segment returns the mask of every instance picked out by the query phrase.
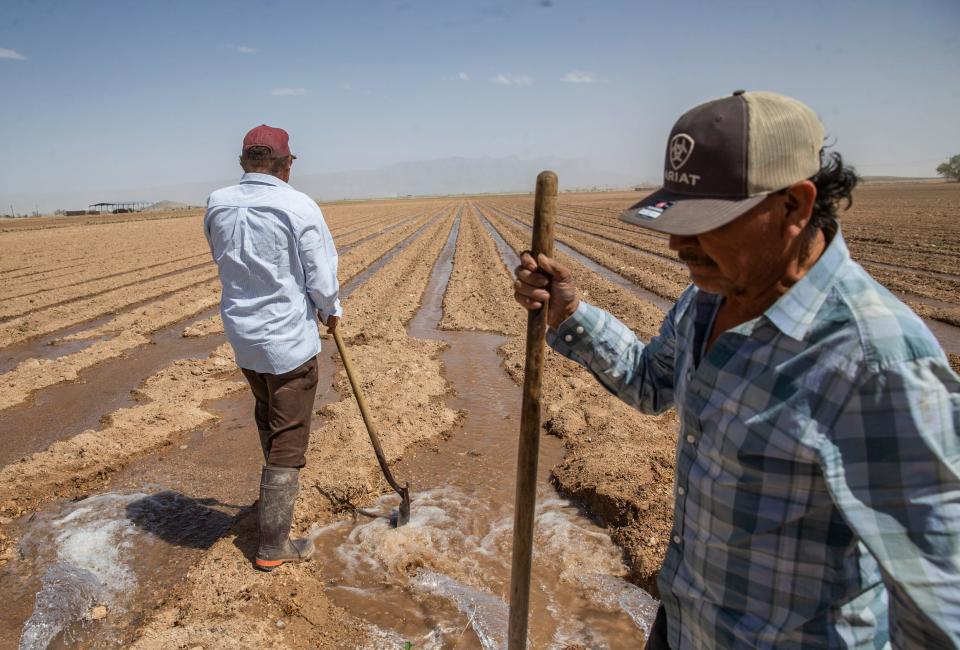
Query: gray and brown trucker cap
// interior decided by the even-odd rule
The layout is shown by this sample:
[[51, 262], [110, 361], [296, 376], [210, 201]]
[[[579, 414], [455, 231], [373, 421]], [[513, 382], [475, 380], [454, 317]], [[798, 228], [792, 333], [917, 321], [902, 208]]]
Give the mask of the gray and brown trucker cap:
[[820, 151], [823, 145], [824, 131], [821, 122], [811, 109], [797, 100], [773, 92], [746, 92], [738, 89], [732, 95], [696, 106], [681, 116], [672, 129], [667, 145], [662, 188], [622, 213], [619, 219], [657, 231], [679, 235], [696, 235], [715, 229], [735, 219], [759, 203], [769, 194], [814, 176], [820, 170]]

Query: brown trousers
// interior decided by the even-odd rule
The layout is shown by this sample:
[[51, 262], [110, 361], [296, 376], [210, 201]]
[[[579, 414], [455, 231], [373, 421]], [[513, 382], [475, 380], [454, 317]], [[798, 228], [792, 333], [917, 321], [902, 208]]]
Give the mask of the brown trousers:
[[318, 380], [317, 371], [317, 359], [314, 357], [293, 370], [282, 374], [259, 373], [246, 369], [242, 371], [250, 386], [256, 401], [254, 413], [266, 465], [301, 469], [306, 463], [305, 454], [309, 437], [311, 418]]

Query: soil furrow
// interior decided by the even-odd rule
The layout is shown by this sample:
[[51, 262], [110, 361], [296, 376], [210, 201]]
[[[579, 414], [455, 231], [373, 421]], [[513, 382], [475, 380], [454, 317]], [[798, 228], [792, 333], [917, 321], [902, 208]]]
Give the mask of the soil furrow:
[[[189, 359], [178, 361], [146, 380], [136, 392], [137, 399], [145, 403], [116, 411], [103, 419], [101, 430], [88, 430], [70, 439], [54, 443], [47, 449], [0, 469], [0, 516], [17, 517], [55, 498], [70, 498], [109, 485], [111, 475], [132, 460], [167, 445], [172, 435], [194, 429], [216, 419], [201, 406], [205, 401], [217, 399], [246, 385], [227, 378], [234, 369], [229, 346], [221, 345], [205, 359]], [[429, 230], [382, 272], [388, 274], [402, 263], [409, 267], [424, 262], [421, 258], [438, 237], [439, 229], [450, 224], [451, 216]], [[405, 432], [417, 439], [427, 435], [419, 425], [428, 414], [438, 410], [430, 404], [422, 404]], [[405, 308], [395, 313], [413, 310], [418, 295], [394, 292], [383, 301], [388, 307], [395, 303], [405, 303]], [[13, 541], [0, 531], [0, 561], [9, 559], [9, 549]], [[412, 393], [407, 399], [432, 401], [437, 398], [429, 390]], [[404, 401], [390, 396], [382, 396], [391, 404], [383, 409], [388, 412], [401, 407]], [[388, 280], [395, 284], [410, 276], [406, 270]], [[404, 375], [393, 372], [386, 373], [392, 382], [404, 381]], [[354, 489], [354, 494], [371, 489], [367, 480], [363, 487]], [[381, 363], [390, 356], [376, 356], [372, 361]], [[423, 354], [428, 366], [430, 354]], [[350, 304], [365, 304], [362, 300]]]
[[[341, 292], [345, 297], [349, 292], [351, 285], [358, 285], [364, 281], [363, 273], [374, 273], [384, 259], [417, 237], [419, 233], [430, 221], [439, 217], [443, 212], [431, 213], [390, 232], [388, 236], [367, 241], [345, 253], [339, 264], [338, 275], [341, 286]], [[185, 337], [202, 336], [223, 332], [223, 323], [218, 313], [203, 321], [199, 322], [184, 332]]]
[[499, 262], [500, 258], [493, 240], [487, 235], [474, 206], [469, 204], [464, 208], [461, 218], [452, 271], [443, 304], [443, 314], [439, 327], [446, 330], [473, 331], [484, 331], [505, 334], [519, 332], [515, 310], [509, 308], [505, 309], [502, 302], [482, 299], [494, 286], [500, 287], [504, 276], [510, 274], [506, 266]]
[[[614, 226], [607, 222], [599, 222], [583, 219], [568, 212], [561, 203], [558, 210], [557, 223], [567, 228], [590, 235], [631, 248], [648, 255], [657, 257], [675, 265], [679, 262], [667, 246], [667, 239], [663, 237], [654, 237], [640, 230], [635, 226], [621, 222], [617, 219]], [[532, 217], [532, 206], [519, 207], [508, 204], [506, 207], [516, 213], [514, 216], [520, 217], [527, 223]]]
[[[561, 226], [558, 233], [557, 240], [607, 268], [628, 279], [635, 284], [663, 298], [671, 301], [676, 299], [689, 283], [687, 274], [672, 264], [665, 264], [658, 258], [647, 258], [648, 265], [638, 265], [638, 256], [636, 252], [618, 245], [611, 246], [590, 236], [571, 237], [565, 233], [565, 228]], [[518, 221], [529, 227], [533, 221], [524, 219]], [[502, 213], [507, 218], [514, 218]]]
[[[38, 289], [5, 297], [3, 308], [5, 312], [10, 303], [19, 298], [30, 297], [34, 299], [30, 304], [35, 304], [37, 298], [45, 294], [114, 279], [129, 275], [133, 275], [138, 278], [154, 276], [134, 275], [165, 267], [191, 260], [198, 262], [206, 255], [198, 254], [153, 264], [142, 266], [134, 269], [117, 271], [106, 275], [83, 279], [49, 288]], [[170, 271], [184, 270], [190, 267], [174, 266]], [[72, 274], [72, 278], [76, 279], [76, 274]], [[26, 285], [21, 285], [21, 290]]]
[[[133, 312], [125, 312], [99, 326], [67, 336], [63, 340], [74, 341], [112, 335], [117, 335], [107, 340], [95, 342], [78, 352], [51, 359], [29, 359], [20, 363], [16, 368], [0, 376], [0, 411], [25, 401], [37, 391], [64, 381], [74, 381], [82, 371], [108, 359], [115, 358], [150, 342], [148, 335], [173, 325], [215, 306], [219, 303], [219, 285], [216, 279], [205, 284], [178, 292], [164, 299], [149, 303]], [[348, 281], [365, 268], [375, 263], [384, 248], [396, 246], [396, 239], [408, 234], [424, 218], [379, 241], [371, 242], [365, 248], [346, 255], [341, 266], [341, 277]], [[218, 313], [191, 326], [184, 335], [201, 336], [220, 333], [224, 330]]]
[[[192, 568], [176, 591], [140, 630], [133, 647], [141, 650], [202, 645], [215, 648], [225, 634], [241, 648], [304, 646], [322, 648], [364, 647], [372, 641], [370, 627], [331, 605], [324, 594], [323, 559], [302, 565], [286, 565], [268, 577], [251, 570], [243, 549], [250, 553], [255, 536], [252, 514], [245, 517]], [[385, 452], [391, 460], [400, 456], [407, 445], [441, 435], [455, 425], [457, 415], [442, 403], [448, 387], [440, 372], [439, 343], [408, 338], [403, 325], [413, 315], [453, 220], [452, 213], [425, 232], [347, 300], [342, 327], [371, 409], [377, 422]], [[297, 505], [296, 526], [301, 529], [332, 520], [335, 510], [367, 498], [383, 489], [359, 414], [341, 373], [337, 382], [344, 399], [323, 409], [323, 420], [313, 428], [306, 467], [301, 474], [301, 495]], [[280, 619], [288, 623], [282, 630], [263, 622]], [[210, 629], [210, 614], [217, 613], [217, 629]]]
[[[565, 445], [565, 461], [551, 470], [557, 487], [565, 494], [585, 504], [611, 532], [611, 539], [623, 548], [636, 583], [656, 595], [655, 578], [667, 546], [672, 520], [673, 497], [672, 491], [677, 422], [673, 410], [661, 416], [644, 416], [608, 393], [584, 369], [548, 349], [543, 382], [544, 427], [547, 432], [561, 438]], [[646, 341], [656, 334], [664, 313], [594, 275], [574, 260], [560, 253], [556, 258], [571, 270], [585, 300], [614, 314]], [[529, 247], [529, 233], [516, 225], [490, 213], [483, 214], [517, 253]], [[523, 336], [515, 336], [501, 350], [505, 367], [517, 383], [523, 383]], [[513, 298], [508, 281], [501, 296], [489, 291], [487, 299], [502, 303]]]
[[136, 292], [129, 291], [126, 287], [107, 291], [93, 297], [67, 304], [43, 309], [28, 315], [12, 319], [0, 324], [0, 348], [16, 342], [23, 341], [91, 320], [105, 314], [113, 313], [168, 296], [173, 294], [205, 283], [216, 277], [215, 269], [206, 269], [148, 281], [139, 284]]
[[[72, 296], [63, 297], [52, 293], [47, 296], [48, 300], [37, 300], [41, 304], [35, 307], [24, 307], [23, 303], [32, 304], [34, 299], [19, 301], [12, 300], [5, 302], [3, 312], [0, 316], [0, 324], [8, 322], [17, 318], [25, 318], [39, 312], [71, 304], [95, 299], [106, 294], [119, 291], [133, 287], [138, 287], [145, 284], [179, 276], [202, 269], [213, 269], [213, 264], [208, 261], [156, 274], [152, 274], [140, 277], [118, 284], [110, 281], [105, 288], [98, 289], [84, 284], [84, 293], [78, 293]], [[10, 305], [9, 311], [6, 306]]]

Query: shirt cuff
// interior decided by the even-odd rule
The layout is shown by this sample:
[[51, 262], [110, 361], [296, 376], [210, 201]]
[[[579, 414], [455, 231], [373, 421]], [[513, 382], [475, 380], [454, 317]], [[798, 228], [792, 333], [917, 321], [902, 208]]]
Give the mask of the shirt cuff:
[[577, 348], [583, 347], [586, 343], [588, 348], [593, 335], [602, 325], [604, 312], [600, 309], [581, 299], [575, 312], [561, 323], [556, 329], [548, 328], [546, 335], [546, 341], [555, 351], [569, 358], [573, 356]]
[[338, 298], [337, 300], [335, 300], [332, 308], [324, 309], [318, 309], [319, 315], [320, 313], [321, 320], [325, 322], [329, 316], [343, 317], [343, 310], [340, 302]]

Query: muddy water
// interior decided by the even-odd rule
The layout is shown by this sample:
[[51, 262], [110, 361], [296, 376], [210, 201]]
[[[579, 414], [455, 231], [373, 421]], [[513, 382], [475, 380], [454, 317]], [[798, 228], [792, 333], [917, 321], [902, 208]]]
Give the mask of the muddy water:
[[[58, 648], [122, 646], [128, 631], [146, 609], [131, 609], [131, 594], [149, 594], [181, 577], [189, 562], [227, 531], [239, 508], [210, 499], [192, 499], [179, 491], [154, 489], [150, 492], [108, 493], [73, 502], [61, 502], [35, 515], [21, 540], [19, 550], [24, 559], [18, 563], [16, 575], [5, 575], [1, 590], [6, 606], [2, 618], [7, 630], [20, 632], [0, 641], [0, 647], [13, 648], [18, 636], [20, 650]], [[106, 619], [78, 623], [93, 614], [96, 606], [104, 606]], [[169, 559], [171, 548], [175, 548], [175, 562], [147, 562], [159, 558]], [[139, 602], [148, 609], [156, 603], [142, 596]]]
[[[16, 647], [17, 637], [22, 648], [100, 647], [118, 647], [130, 639], [134, 630], [175, 585], [194, 562], [245, 513], [256, 499], [262, 455], [253, 416], [253, 398], [249, 391], [241, 390], [204, 407], [221, 418], [216, 424], [174, 437], [167, 451], [138, 459], [111, 477], [111, 491], [74, 502], [56, 502], [20, 524], [19, 561], [0, 571], [0, 598], [7, 605], [0, 613], [0, 628], [17, 634], [0, 634], [0, 650]], [[318, 358], [318, 390], [315, 409], [341, 398], [331, 385], [335, 367], [327, 344]], [[103, 621], [83, 621], [95, 605], [106, 604], [109, 614]], [[253, 549], [255, 530], [237, 541]]]
[[0, 373], [5, 373], [13, 369], [21, 362], [31, 358], [42, 359], [52, 359], [79, 351], [91, 345], [98, 340], [102, 340], [108, 337], [63, 341], [61, 339], [88, 329], [96, 328], [115, 318], [116, 314], [106, 314], [96, 319], [56, 331], [38, 338], [13, 344], [0, 349]]
[[[407, 223], [421, 216], [424, 213], [420, 212], [412, 216], [404, 218], [388, 226], [354, 241], [349, 244], [337, 248], [340, 257], [357, 246], [373, 238], [378, 237]], [[340, 237], [348, 233], [344, 233], [337, 236]]]
[[351, 293], [364, 283], [373, 275], [386, 265], [390, 260], [407, 247], [443, 214], [443, 210], [426, 222], [411, 234], [361, 272], [355, 276], [341, 288], [341, 298], [345, 299], [349, 297]]
[[[442, 355], [446, 375], [457, 391], [449, 405], [467, 412], [462, 428], [448, 441], [411, 452], [394, 468], [401, 481], [410, 480], [414, 491], [410, 524], [395, 530], [383, 519], [336, 523], [323, 530], [317, 540], [330, 582], [328, 595], [337, 604], [381, 629], [383, 647], [410, 641], [415, 648], [505, 648], [509, 590], [516, 453], [520, 391], [503, 370], [496, 349], [507, 339], [493, 334], [437, 331], [458, 230], [458, 220], [434, 269], [422, 306], [407, 329], [413, 337], [443, 340], [450, 346]], [[564, 648], [579, 642], [597, 648], [638, 648], [656, 602], [626, 580], [622, 556], [603, 531], [586, 519], [573, 504], [559, 498], [548, 482], [549, 468], [563, 458], [561, 442], [545, 436], [542, 440], [531, 611], [530, 648]], [[377, 503], [382, 512], [397, 504], [397, 497], [389, 494]]]
[[[253, 417], [253, 397], [243, 389], [204, 407], [221, 418], [215, 425], [174, 437], [168, 450], [136, 460], [111, 477], [111, 491], [74, 502], [57, 502], [16, 523], [11, 533], [21, 538], [17, 560], [0, 571], [0, 628], [0, 650], [16, 648], [121, 647], [200, 555], [230, 528], [256, 498], [262, 456]], [[318, 359], [318, 387], [315, 409], [342, 398], [333, 388], [333, 345], [327, 341]], [[221, 336], [179, 340], [152, 347], [176, 351], [187, 342], [201, 345], [201, 355], [219, 344]], [[255, 529], [238, 539], [248, 554], [255, 550]], [[97, 605], [107, 606], [107, 618], [97, 621], [85, 620]], [[377, 262], [377, 269], [411, 242], [413, 237], [406, 239]], [[182, 322], [170, 330], [170, 336], [178, 336], [186, 323]], [[355, 279], [344, 288], [354, 290], [367, 277]], [[129, 383], [129, 369], [124, 365], [123, 374]], [[193, 320], [200, 320], [211, 315], [205, 312]], [[126, 394], [130, 386], [117, 389]], [[92, 413], [89, 403], [82, 409]]]
[[[610, 283], [628, 290], [643, 300], [654, 305], [663, 311], [668, 312], [673, 305], [672, 301], [667, 300], [638, 286], [628, 279], [597, 263], [561, 242], [557, 241], [555, 247]], [[501, 216], [526, 229], [531, 230], [530, 226], [502, 212], [498, 211]]]
[[97, 428], [103, 414], [135, 405], [131, 392], [139, 383], [179, 359], [206, 356], [226, 339], [222, 334], [199, 338], [185, 338], [180, 335], [184, 327], [208, 316], [208, 311], [200, 315], [167, 327], [150, 335], [151, 343], [131, 349], [122, 356], [106, 360], [79, 372], [77, 380], [54, 385], [40, 391], [27, 403], [9, 408], [0, 413], [0, 466], [10, 463], [25, 455], [44, 449], [52, 442], [71, 437], [89, 428]]

